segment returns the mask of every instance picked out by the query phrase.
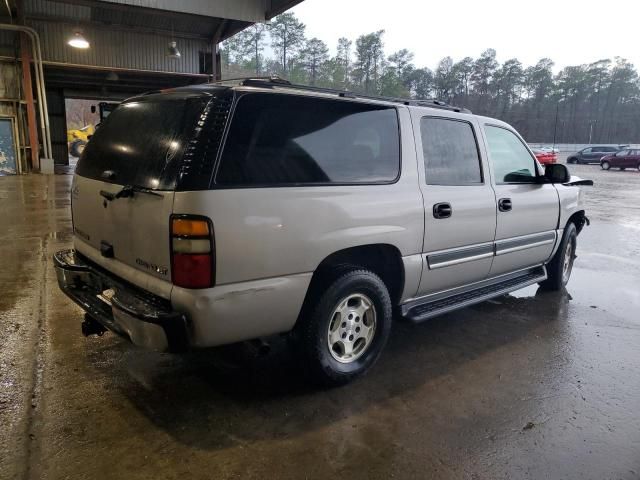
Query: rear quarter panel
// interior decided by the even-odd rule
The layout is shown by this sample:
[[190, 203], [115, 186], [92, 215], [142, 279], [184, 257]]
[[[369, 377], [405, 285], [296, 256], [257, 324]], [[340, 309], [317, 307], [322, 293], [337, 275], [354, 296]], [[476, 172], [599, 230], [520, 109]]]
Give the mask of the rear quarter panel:
[[314, 271], [324, 258], [338, 250], [366, 244], [383, 243], [397, 247], [403, 257], [421, 253], [424, 228], [422, 198], [418, 186], [415, 150], [407, 109], [399, 109], [402, 135], [401, 148], [402, 173], [396, 183], [383, 185], [316, 186], [220, 189], [196, 192], [175, 192], [174, 213], [185, 213], [209, 216], [214, 226], [216, 247], [216, 285], [282, 276]]
[[193, 344], [197, 346], [218, 345], [288, 331], [295, 325], [313, 272], [326, 257], [339, 250], [362, 245], [383, 243], [395, 246], [401, 253], [405, 266], [405, 297], [414, 295], [418, 287], [422, 267], [421, 254], [424, 230], [423, 201], [418, 185], [415, 147], [407, 108], [399, 110], [401, 129], [401, 175], [396, 183], [384, 185], [320, 186], [221, 189], [193, 192], [175, 192], [173, 213], [204, 215], [212, 220], [215, 238], [216, 268], [216, 287], [203, 290], [186, 290], [174, 286], [171, 299], [175, 307], [190, 311]]

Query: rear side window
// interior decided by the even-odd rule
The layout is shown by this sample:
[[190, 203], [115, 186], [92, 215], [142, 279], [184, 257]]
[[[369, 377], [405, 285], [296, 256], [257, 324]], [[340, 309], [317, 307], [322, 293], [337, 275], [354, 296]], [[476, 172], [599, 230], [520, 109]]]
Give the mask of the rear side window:
[[429, 117], [422, 117], [420, 125], [425, 167], [426, 183], [432, 185], [466, 185], [482, 183], [482, 176], [477, 144], [472, 126], [468, 122], [449, 119]]
[[197, 118], [203, 109], [205, 100], [200, 98], [176, 99], [163, 98], [129, 102], [119, 105], [98, 128], [86, 147], [76, 169], [77, 175], [123, 185], [132, 185], [150, 189], [169, 190], [174, 188], [183, 150], [194, 129]]
[[262, 94], [248, 94], [239, 99], [230, 127], [216, 178], [216, 184], [224, 186], [266, 186], [303, 184], [364, 183], [390, 183], [399, 176], [400, 161], [399, 128], [395, 108], [345, 101], [337, 101], [290, 95]]

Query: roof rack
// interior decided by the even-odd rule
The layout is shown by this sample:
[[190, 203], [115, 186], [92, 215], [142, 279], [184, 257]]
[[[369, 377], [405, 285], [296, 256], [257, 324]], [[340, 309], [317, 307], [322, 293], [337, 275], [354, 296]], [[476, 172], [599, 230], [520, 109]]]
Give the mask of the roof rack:
[[472, 113], [468, 109], [451, 105], [439, 100], [431, 99], [411, 99], [392, 97], [364, 94], [343, 90], [321, 87], [294, 84], [287, 80], [277, 76], [265, 76], [263, 77], [250, 77], [224, 80], [216, 83], [220, 83], [234, 81], [239, 81], [241, 86], [249, 86], [265, 88], [272, 88], [281, 87], [291, 89], [321, 93], [333, 94], [345, 98], [356, 98], [383, 101], [415, 106], [421, 106], [446, 110], [464, 113]]

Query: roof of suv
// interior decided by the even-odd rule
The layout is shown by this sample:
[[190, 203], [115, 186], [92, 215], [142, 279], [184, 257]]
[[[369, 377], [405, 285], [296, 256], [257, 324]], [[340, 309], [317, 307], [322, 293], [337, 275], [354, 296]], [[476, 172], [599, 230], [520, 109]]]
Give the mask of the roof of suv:
[[278, 77], [258, 77], [252, 78], [231, 79], [213, 83], [202, 84], [161, 91], [154, 91], [128, 100], [140, 99], [142, 97], [171, 94], [193, 94], [200, 95], [210, 93], [224, 89], [228, 89], [254, 91], [258, 90], [267, 91], [272, 91], [276, 90], [285, 93], [301, 93], [312, 96], [333, 97], [337, 96], [341, 98], [358, 100], [376, 103], [425, 107], [471, 114], [469, 110], [461, 107], [453, 106], [441, 101], [432, 99], [413, 99], [389, 97], [364, 94], [349, 91], [303, 85], [293, 84], [286, 80]]

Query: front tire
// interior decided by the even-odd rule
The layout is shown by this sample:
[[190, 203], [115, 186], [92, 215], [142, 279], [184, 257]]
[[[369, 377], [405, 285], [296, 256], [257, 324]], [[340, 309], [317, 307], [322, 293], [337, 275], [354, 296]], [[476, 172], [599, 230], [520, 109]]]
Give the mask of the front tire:
[[558, 291], [565, 287], [569, 281], [573, 266], [577, 244], [577, 231], [576, 226], [573, 222], [569, 222], [565, 229], [561, 243], [556, 253], [547, 266], [547, 270], [548, 278], [539, 284], [547, 290]]
[[601, 168], [604, 170], [609, 170], [610, 168], [610, 163], [607, 161], [605, 161], [601, 163]]
[[389, 293], [383, 281], [375, 274], [367, 270], [351, 270], [343, 274], [333, 281], [319, 298], [307, 309], [305, 317], [301, 318], [295, 332], [297, 346], [304, 362], [313, 380], [327, 386], [335, 386], [345, 384], [367, 372], [378, 359], [389, 337], [392, 319], [392, 306]]
[[570, 164], [575, 164], [577, 163], [576, 158], [572, 157], [571, 157], [567, 159], [567, 163]]

